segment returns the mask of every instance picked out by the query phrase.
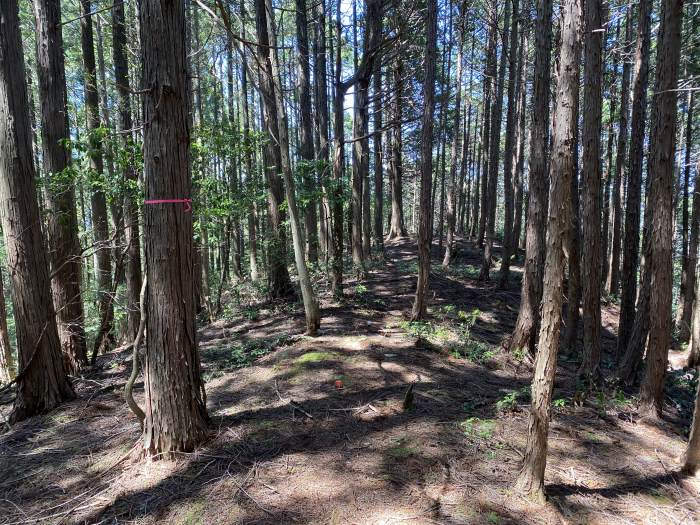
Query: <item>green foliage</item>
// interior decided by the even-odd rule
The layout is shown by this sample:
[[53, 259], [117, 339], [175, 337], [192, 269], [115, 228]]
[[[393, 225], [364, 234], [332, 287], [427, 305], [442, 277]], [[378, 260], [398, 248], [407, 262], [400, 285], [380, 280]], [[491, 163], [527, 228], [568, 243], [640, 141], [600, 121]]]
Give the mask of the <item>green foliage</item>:
[[529, 399], [530, 395], [530, 391], [529, 387], [523, 387], [519, 389], [510, 392], [497, 401], [496, 404], [497, 409], [500, 411], [514, 410], [517, 406], [519, 400], [525, 400]]
[[495, 432], [495, 428], [496, 424], [495, 420], [483, 420], [477, 417], [471, 417], [459, 424], [466, 436], [473, 439], [480, 439], [487, 440], [492, 438]]
[[259, 339], [254, 340], [243, 343], [236, 343], [229, 345], [224, 345], [213, 348], [202, 350], [202, 354], [205, 361], [209, 364], [208, 369], [204, 376], [206, 381], [223, 373], [250, 366], [259, 358], [281, 347], [291, 344], [294, 339], [289, 336], [281, 336], [274, 339], [267, 340]]
[[562, 398], [558, 398], [553, 401], [553, 406], [558, 408], [562, 408], [567, 406], [568, 403], [566, 399]]
[[454, 316], [455, 306], [447, 305], [438, 309], [437, 314], [442, 317], [443, 322], [438, 324], [428, 321], [402, 321], [399, 325], [404, 331], [415, 337], [423, 339], [436, 346], [447, 349], [453, 357], [476, 363], [483, 363], [494, 357], [496, 351], [486, 344], [472, 337], [471, 330], [481, 313], [477, 308], [469, 312], [459, 310]]

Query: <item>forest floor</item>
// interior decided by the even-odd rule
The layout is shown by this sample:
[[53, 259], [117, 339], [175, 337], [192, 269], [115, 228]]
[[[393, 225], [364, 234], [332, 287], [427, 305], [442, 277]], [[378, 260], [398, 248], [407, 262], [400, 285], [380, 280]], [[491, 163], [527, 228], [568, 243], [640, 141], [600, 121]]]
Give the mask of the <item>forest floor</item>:
[[[661, 426], [636, 421], [633, 392], [622, 392], [608, 381], [599, 391], [584, 395], [576, 380], [576, 356], [561, 355], [555, 388], [546, 477], [549, 502], [541, 508], [511, 491], [526, 444], [530, 367], [522, 353], [506, 354], [498, 344], [512, 329], [517, 313], [521, 267], [515, 266], [511, 289], [502, 292], [494, 283], [478, 283], [479, 250], [462, 240], [453, 269], [441, 270], [436, 249], [430, 295], [431, 321], [417, 324], [406, 323], [415, 285], [415, 244], [406, 241], [387, 243], [387, 260], [373, 264], [367, 281], [347, 283], [347, 297], [341, 305], [324, 298], [322, 327], [318, 338], [303, 337], [304, 319], [299, 305], [249, 305], [228, 318], [201, 328], [200, 343], [211, 422], [211, 438], [195, 452], [173, 461], [143, 463], [136, 458], [140, 427], [123, 402], [122, 389], [131, 369], [128, 352], [100, 356], [97, 368], [75, 382], [79, 398], [44, 416], [25, 421], [0, 436], [0, 524], [40, 523], [237, 524], [289, 523], [376, 524], [697, 523], [700, 516], [700, 481], [679, 477], [677, 460], [685, 446], [692, 395], [692, 375], [677, 369], [669, 375], [667, 417]], [[606, 351], [614, 347], [616, 305], [606, 304], [603, 319]], [[402, 401], [413, 383], [413, 406], [405, 411]], [[10, 396], [0, 398], [0, 414], [8, 415]], [[142, 382], [138, 382], [136, 399], [142, 402]]]

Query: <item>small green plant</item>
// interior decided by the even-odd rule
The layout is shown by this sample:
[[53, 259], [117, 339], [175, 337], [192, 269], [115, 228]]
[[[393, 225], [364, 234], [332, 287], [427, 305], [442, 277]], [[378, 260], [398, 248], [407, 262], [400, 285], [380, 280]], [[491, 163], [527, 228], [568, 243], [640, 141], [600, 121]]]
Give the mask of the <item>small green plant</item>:
[[562, 408], [567, 406], [567, 400], [562, 398], [558, 398], [553, 401], [553, 406], [558, 408]]
[[511, 392], [507, 394], [502, 398], [496, 402], [496, 408], [500, 411], [514, 410], [517, 406], [519, 400], [528, 398], [530, 393], [528, 387], [524, 387], [517, 390]]
[[518, 361], [522, 362], [525, 358], [525, 350], [521, 348], [515, 348], [512, 352], [513, 357]]
[[495, 421], [491, 420], [482, 420], [477, 417], [471, 417], [460, 423], [460, 426], [466, 435], [471, 438], [490, 439], [493, 437], [495, 430]]
[[259, 317], [259, 310], [256, 308], [251, 306], [247, 306], [243, 308], [242, 312], [243, 316], [249, 320], [254, 321], [256, 321]]
[[358, 284], [355, 288], [355, 294], [361, 296], [367, 293], [368, 292], [368, 288], [363, 284]]

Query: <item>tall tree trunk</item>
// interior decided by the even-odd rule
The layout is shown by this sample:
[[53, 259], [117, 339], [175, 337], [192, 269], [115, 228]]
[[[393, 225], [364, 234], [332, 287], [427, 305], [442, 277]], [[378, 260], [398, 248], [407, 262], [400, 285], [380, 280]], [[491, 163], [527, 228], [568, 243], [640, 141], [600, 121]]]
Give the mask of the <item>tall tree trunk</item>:
[[[492, 109], [490, 129], [488, 171], [487, 204], [487, 211], [484, 255], [479, 280], [489, 281], [490, 277], [490, 270], [495, 231], [498, 180], [502, 115], [505, 74], [509, 45], [509, 32], [511, 4], [506, 1], [504, 20], [503, 40], [494, 99]], [[493, 12], [494, 28], [497, 28], [497, 9], [494, 1]], [[494, 53], [491, 71], [495, 74], [495, 55]]]
[[518, 62], [518, 96], [519, 100], [517, 112], [518, 116], [518, 124], [517, 133], [518, 137], [516, 150], [515, 154], [517, 159], [514, 168], [513, 182], [515, 189], [515, 205], [513, 235], [511, 245], [517, 259], [521, 247], [523, 210], [524, 206], [524, 184], [523, 179], [525, 152], [526, 124], [527, 105], [526, 103], [527, 89], [527, 83], [524, 75], [527, 68], [526, 64], [528, 60], [528, 47], [527, 28], [523, 28], [521, 32], [520, 54]]
[[685, 136], [684, 179], [683, 214], [683, 225], [684, 245], [687, 245], [683, 260], [681, 282], [681, 286], [676, 324], [679, 332], [678, 339], [682, 342], [687, 342], [690, 336], [690, 326], [695, 296], [695, 273], [697, 258], [698, 227], [696, 222], [698, 218], [696, 214], [696, 201], [700, 201], [700, 196], [696, 197], [700, 187], [694, 185], [693, 208], [690, 229], [690, 233], [688, 237], [688, 191], [691, 167], [691, 154], [693, 141], [694, 91], [689, 91], [687, 97], [687, 110]]
[[642, 167], [644, 152], [644, 144], [649, 66], [650, 32], [652, 4], [651, 0], [640, 0], [639, 8], [632, 94], [632, 108], [627, 195], [624, 230], [623, 263], [621, 275], [622, 292], [618, 333], [617, 354], [621, 355], [626, 351], [635, 320], [635, 303], [637, 295], [637, 272], [639, 260], [639, 238], [641, 202]]
[[[246, 182], [253, 194], [257, 195], [256, 184], [257, 177], [253, 165], [253, 141], [251, 135], [251, 112], [249, 107], [247, 50], [244, 48], [241, 55], [241, 68], [240, 72], [242, 108], [243, 116], [243, 134], [246, 147], [244, 151], [246, 174]], [[251, 281], [257, 282], [259, 278], [258, 259], [258, 242], [257, 205], [254, 199], [248, 206], [249, 261]], [[241, 0], [240, 5], [241, 20], [246, 21], [245, 3]], [[245, 23], [241, 23], [240, 31], [242, 40], [246, 40]]]
[[[297, 66], [299, 107], [299, 152], [300, 160], [305, 163], [301, 167], [306, 191], [310, 193], [315, 190], [314, 174], [312, 164], [314, 160], [311, 107], [311, 97], [307, 8], [306, 0], [296, 0], [296, 19], [298, 62]], [[306, 256], [310, 264], [316, 264], [318, 260], [318, 232], [316, 208], [316, 202], [313, 200], [306, 205], [304, 212], [304, 221], [306, 233]]]
[[[54, 176], [46, 188], [47, 230], [51, 262], [53, 301], [56, 312], [59, 337], [67, 369], [70, 373], [76, 373], [87, 361], [86, 339], [83, 324], [84, 319], [82, 297], [80, 287], [81, 263], [81, 250], [77, 232], [78, 228], [73, 181], [70, 177]], [[59, 0], [34, 0], [37, 37], [37, 67], [41, 120], [43, 173], [48, 174], [66, 174], [70, 163], [70, 153], [65, 144], [70, 138], [67, 109], [67, 98]]]
[[264, 0], [255, 0], [261, 4], [256, 4], [255, 13], [258, 42], [262, 50], [259, 62], [260, 71], [259, 86], [261, 94], [264, 125], [269, 141], [265, 146], [264, 154], [265, 158], [264, 166], [269, 189], [268, 196], [268, 210], [271, 232], [268, 249], [268, 259], [269, 263], [268, 276], [270, 294], [272, 298], [280, 298], [292, 295], [293, 291], [287, 267], [287, 244], [284, 224], [285, 220], [285, 215], [281, 207], [284, 200], [284, 191], [282, 181], [279, 174], [282, 162], [279, 142], [279, 116], [274, 93], [272, 68], [269, 57], [265, 52], [269, 45], [269, 39], [264, 4]]
[[673, 281], [672, 256], [673, 222], [672, 214], [674, 186], [673, 182], [676, 134], [677, 90], [680, 58], [683, 0], [664, 0], [661, 7], [656, 66], [655, 98], [652, 110], [648, 169], [651, 179], [648, 205], [651, 211], [651, 222], [648, 231], [650, 238], [650, 297], [649, 301], [650, 321], [646, 372], [641, 386], [640, 401], [643, 412], [660, 416], [663, 403], [663, 384], [666, 371], [671, 334], [672, 287]]
[[579, 174], [579, 152], [580, 90], [577, 90], [575, 100], [575, 120], [573, 152], [574, 162], [574, 169], [571, 184], [570, 196], [571, 200], [571, 219], [566, 240], [566, 255], [568, 270], [566, 293], [567, 297], [565, 331], [563, 346], [572, 356], [577, 356], [577, 345], [580, 322], [580, 307], [582, 291], [581, 258], [581, 235], [580, 228], [581, 220]]
[[[619, 126], [614, 178], [612, 192], [612, 245], [610, 261], [610, 267], [608, 271], [609, 279], [607, 289], [610, 294], [617, 295], [619, 291], [620, 279], [620, 256], [622, 236], [622, 202], [624, 189], [623, 184], [623, 168], [626, 164], [628, 135], [628, 121], [630, 94], [631, 62], [625, 58], [623, 65], [620, 113], [618, 125]], [[632, 37], [632, 6], [628, 6], [626, 18], [625, 45], [631, 43]]]
[[[481, 176], [481, 190], [478, 237], [477, 241], [480, 248], [484, 248], [487, 225], [487, 219], [489, 215], [489, 171], [491, 128], [491, 124], [494, 102], [494, 95], [497, 71], [496, 59], [498, 27], [497, 8], [494, 0], [489, 0], [486, 7], [489, 31], [486, 48], [483, 93], [483, 111], [482, 142], [483, 164]], [[482, 278], [484, 272], [482, 263], [480, 278]]]
[[537, 16], [535, 26], [536, 44], [535, 48], [531, 130], [530, 131], [529, 187], [526, 229], [526, 252], [520, 306], [514, 332], [506, 343], [509, 349], [528, 348], [534, 355], [535, 339], [539, 324], [539, 311], [542, 294], [542, 284], [545, 253], [545, 238], [548, 190], [547, 157], [549, 113], [550, 58], [552, 43], [552, 0], [537, 0]]
[[590, 378], [597, 378], [600, 373], [601, 345], [601, 316], [600, 299], [602, 278], [601, 277], [601, 179], [600, 160], [601, 156], [600, 137], [602, 122], [602, 61], [604, 28], [602, 26], [602, 0], [584, 0], [585, 32], [584, 46], [585, 50], [583, 92], [583, 140], [582, 179], [583, 196], [581, 209], [582, 223], [582, 250], [591, 264], [581, 264], [583, 327], [584, 350], [580, 373]]
[[330, 186], [328, 182], [329, 142], [329, 118], [327, 84], [327, 72], [326, 13], [325, 0], [316, 1], [315, 16], [314, 61], [315, 127], [318, 137], [318, 146], [316, 152], [319, 163], [318, 178], [323, 194], [320, 210], [320, 243], [325, 263], [329, 259], [331, 239], [331, 220], [330, 205], [328, 197], [330, 193]]
[[[271, 67], [271, 85], [279, 119], [278, 126], [278, 139], [281, 163], [281, 169], [284, 179], [285, 193], [289, 214], [295, 260], [306, 316], [306, 334], [315, 335], [320, 325], [320, 315], [318, 302], [310, 280], [306, 264], [301, 226], [296, 200], [294, 180], [289, 153], [289, 142], [286, 111], [284, 103], [277, 51], [276, 32], [274, 17], [271, 0], [256, 0], [256, 13], [259, 20], [266, 23], [267, 39], [267, 59]], [[263, 10], [262, 14], [257, 11]]]
[[[19, 371], [17, 378], [17, 392], [10, 418], [11, 423], [51, 409], [64, 401], [76, 397], [66, 374], [51, 296], [47, 257], [43, 238], [35, 184], [36, 176], [32, 151], [31, 129], [18, 5], [16, 0], [8, 0], [0, 3], [0, 116], [0, 214], [8, 266], [12, 285], [12, 297], [16, 319]], [[4, 344], [10, 344], [5, 333]]]
[[566, 236], [571, 213], [571, 181], [574, 174], [574, 153], [573, 148], [579, 85], [580, 39], [581, 7], [580, 0], [567, 0], [562, 7], [561, 47], [557, 80], [556, 104], [554, 112], [554, 123], [552, 153], [550, 164], [551, 185], [549, 198], [550, 212], [547, 224], [547, 248], [545, 264], [541, 322], [532, 388], [532, 400], [529, 418], [527, 447], [522, 468], [518, 477], [516, 489], [544, 504], [544, 475], [546, 464], [547, 444], [552, 392], [557, 361], [563, 294], [564, 262], [563, 240]]
[[139, 298], [142, 279], [140, 245], [139, 209], [136, 200], [138, 183], [133, 154], [134, 150], [133, 128], [130, 98], [130, 80], [126, 44], [127, 40], [125, 23], [124, 0], [117, 0], [112, 11], [112, 26], [113, 54], [115, 81], [118, 96], [117, 107], [117, 127], [122, 148], [127, 154], [123, 175], [125, 183], [123, 206], [124, 213], [125, 233], [127, 245], [126, 280], [127, 308], [127, 326], [126, 339], [133, 341], [136, 336], [140, 322]]
[[[447, 230], [445, 242], [445, 251], [442, 266], [448, 267], [453, 255], [455, 229], [456, 225], [456, 205], [459, 188], [456, 178], [457, 172], [457, 166], [459, 162], [460, 144], [461, 111], [464, 35], [466, 31], [466, 3], [462, 0], [459, 9], [457, 28], [457, 57], [456, 80], [457, 84], [454, 113], [454, 128], [450, 156], [450, 168], [447, 189], [447, 199], [446, 214]], [[462, 139], [467, 142], [466, 136]]]
[[[192, 213], [188, 213], [183, 205], [163, 204], [150, 204], [145, 207], [144, 233], [147, 279], [147, 323], [144, 386], [146, 394], [145, 420], [143, 442], [145, 454], [151, 457], [171, 457], [175, 452], [192, 450], [206, 435], [207, 418], [204, 385], [202, 381], [195, 323]], [[164, 4], [156, 0], [142, 0], [140, 7], [141, 55], [143, 66], [143, 84], [150, 88], [143, 98], [144, 132], [144, 172], [146, 200], [190, 198], [192, 186], [189, 168], [189, 128], [184, 3], [178, 2]]]
[[102, 151], [102, 141], [99, 128], [101, 127], [92, 23], [92, 9], [90, 0], [81, 0], [80, 5], [82, 18], [80, 19], [82, 55], [84, 68], [84, 84], [88, 131], [89, 157], [90, 168], [97, 180], [91, 194], [91, 214], [93, 230], [93, 239], [96, 246], [95, 251], [95, 268], [99, 317], [106, 321], [106, 333], [110, 333], [113, 316], [113, 304], [110, 296], [111, 284], [111, 264], [108, 225], [107, 204], [102, 182], [104, 175], [104, 167]]
[[477, 109], [475, 120], [476, 121], [475, 140], [479, 144], [475, 144], [476, 149], [475, 160], [476, 171], [474, 177], [474, 192], [472, 210], [472, 224], [469, 236], [478, 242], [478, 230], [481, 216], [480, 211], [480, 204], [481, 200], [480, 195], [481, 191], [480, 187], [481, 181], [481, 161], [483, 140], [482, 129], [485, 122], [486, 108], [484, 107], [481, 120], [479, 119], [478, 108]]
[[407, 235], [404, 220], [402, 182], [403, 177], [402, 162], [402, 108], [403, 66], [401, 58], [397, 56], [392, 68], [394, 92], [392, 102], [392, 122], [390, 148], [389, 171], [391, 191], [391, 218], [388, 239], [397, 239]]
[[[518, 84], [519, 79], [517, 67], [518, 47], [517, 43], [519, 18], [519, 0], [512, 0], [512, 21], [510, 31], [510, 47], [508, 61], [509, 74], [508, 83], [508, 105], [506, 119], [506, 138], [504, 156], [504, 202], [505, 206], [502, 257], [500, 271], [499, 288], [508, 288], [510, 266], [510, 260], [514, 251], [513, 244], [514, 202], [513, 167], [516, 163], [514, 157], [517, 138], [516, 129], [516, 111], [519, 99]], [[504, 31], [508, 30], [504, 26]]]
[[12, 349], [8, 330], [7, 319], [7, 313], [5, 303], [5, 293], [2, 273], [0, 270], [0, 384], [8, 382], [15, 378], [17, 371], [15, 361], [12, 354]]
[[427, 0], [426, 26], [425, 33], [423, 103], [423, 112], [421, 126], [420, 162], [421, 178], [420, 205], [420, 213], [418, 237], [418, 256], [419, 260], [416, 292], [411, 317], [413, 321], [425, 318], [426, 313], [426, 302], [430, 271], [430, 254], [429, 237], [432, 218], [430, 211], [431, 188], [432, 178], [433, 122], [435, 103], [435, 67], [437, 51], [437, 13], [438, 9], [437, 0]]
[[346, 90], [341, 80], [342, 68], [342, 42], [341, 7], [338, 3], [336, 22], [335, 70], [333, 106], [333, 149], [332, 172], [332, 190], [331, 194], [333, 227], [331, 258], [331, 291], [334, 297], [341, 297], [343, 293], [343, 175], [345, 162], [344, 155], [344, 98]]
[[[683, 465], [683, 472], [690, 475], [695, 475], [700, 469], [700, 386], [696, 390], [696, 397], [693, 417], [688, 444], [682, 459]], [[694, 308], [697, 309], [697, 301]]]
[[373, 234], [374, 244], [378, 254], [382, 258], [384, 257], [383, 222], [384, 199], [383, 184], [384, 186], [383, 175], [382, 124], [383, 117], [382, 112], [382, 70], [379, 60], [375, 66], [373, 90], [374, 101], [373, 108], [374, 110], [373, 121], [374, 132], [373, 137], [374, 159], [374, 213]]

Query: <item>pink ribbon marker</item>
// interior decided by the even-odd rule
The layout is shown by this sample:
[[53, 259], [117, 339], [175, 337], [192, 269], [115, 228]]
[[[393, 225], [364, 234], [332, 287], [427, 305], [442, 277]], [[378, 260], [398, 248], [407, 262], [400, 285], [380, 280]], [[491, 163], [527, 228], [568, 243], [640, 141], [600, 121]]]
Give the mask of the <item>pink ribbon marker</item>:
[[191, 212], [192, 208], [192, 199], [155, 199], [153, 200], [145, 200], [143, 204], [169, 204], [174, 203], [178, 204], [179, 203], [184, 204], [184, 212]]

